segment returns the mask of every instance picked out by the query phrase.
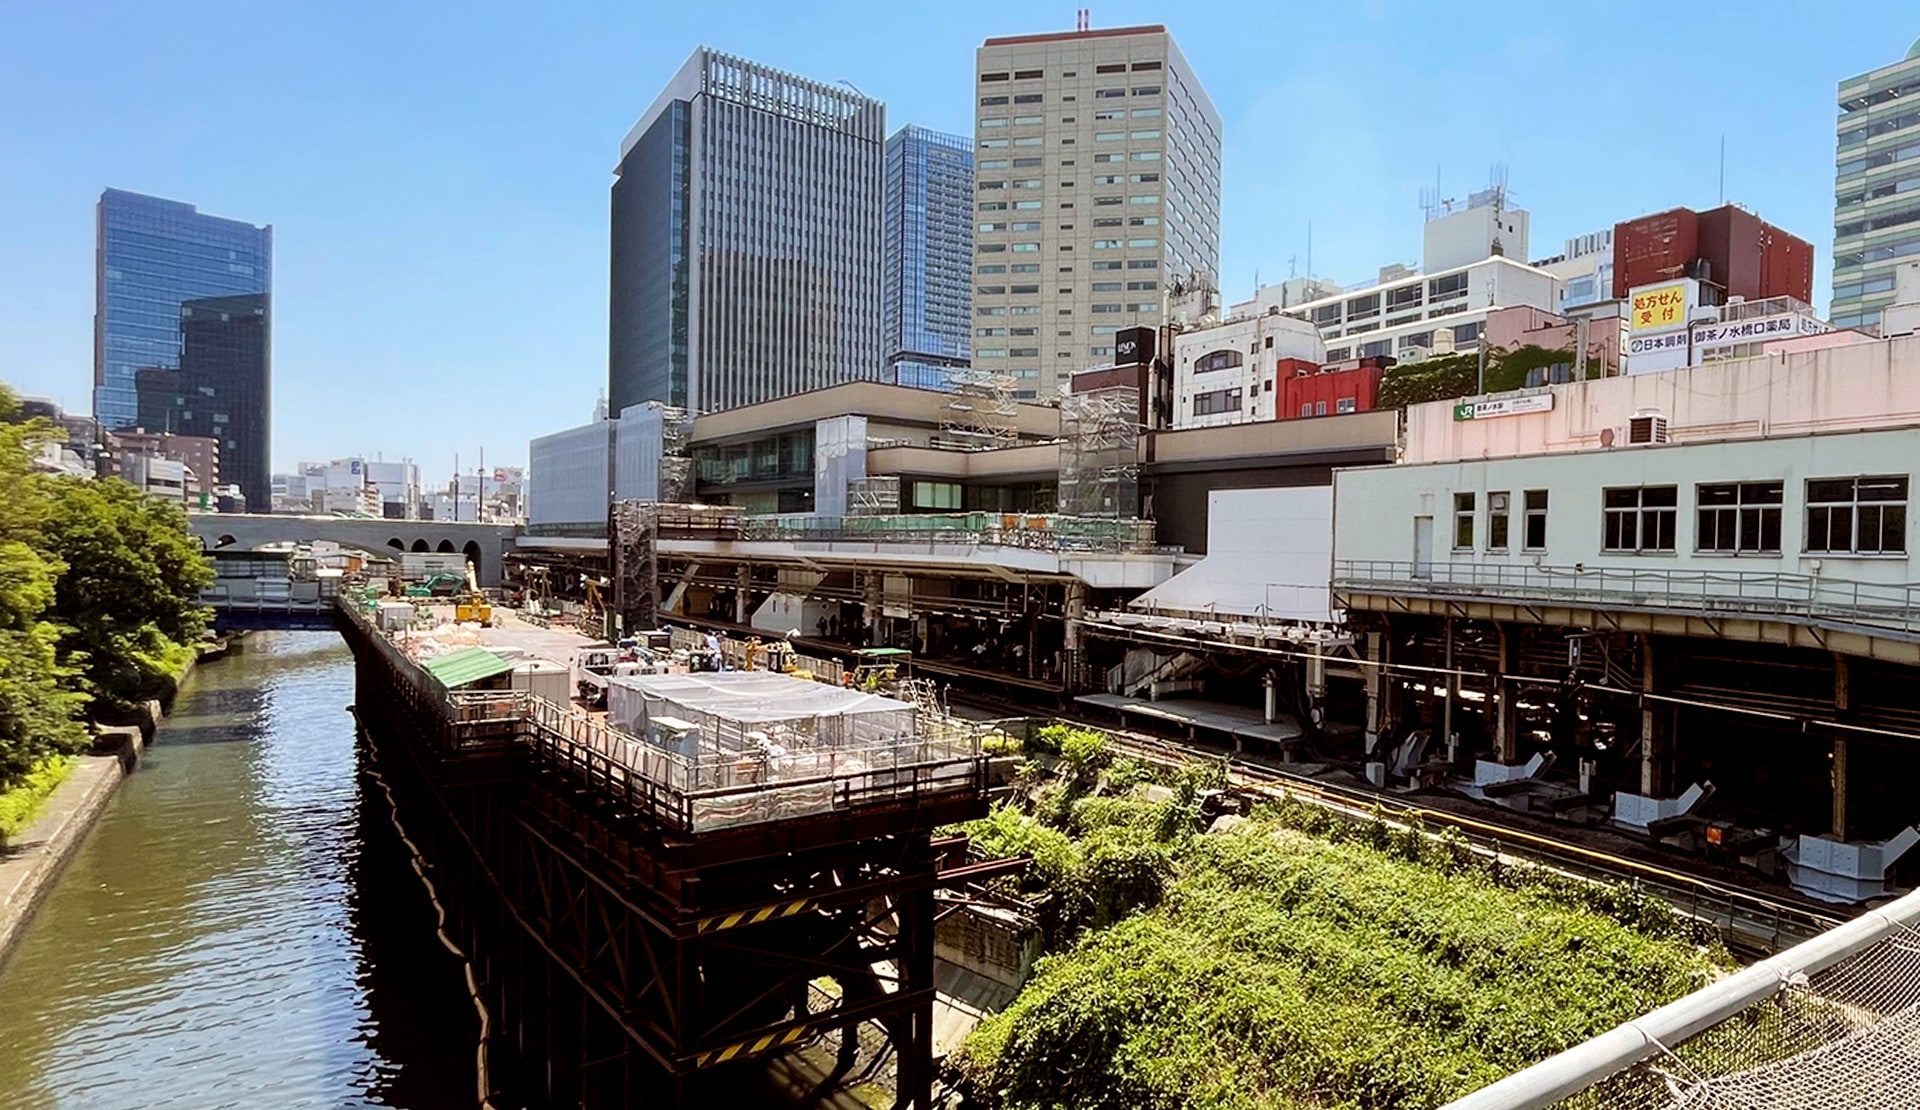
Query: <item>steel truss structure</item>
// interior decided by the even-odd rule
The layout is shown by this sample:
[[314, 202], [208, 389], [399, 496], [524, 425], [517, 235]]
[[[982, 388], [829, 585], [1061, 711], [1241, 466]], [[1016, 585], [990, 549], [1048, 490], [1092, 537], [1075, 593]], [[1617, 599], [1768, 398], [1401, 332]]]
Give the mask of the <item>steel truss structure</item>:
[[447, 933], [464, 949], [489, 1014], [489, 1074], [503, 1100], [529, 1105], [681, 1108], [712, 1100], [753, 1075], [750, 1063], [839, 1037], [827, 1078], [836, 1082], [854, 1065], [860, 1027], [883, 1029], [895, 1064], [899, 1110], [932, 1106], [933, 943], [936, 889], [967, 886], [1020, 867], [1024, 861], [968, 862], [964, 837], [934, 838], [932, 829], [986, 812], [984, 765], [975, 791], [904, 799], [795, 820], [691, 835], [670, 830], [590, 786], [552, 746], [531, 744], [500, 720], [456, 712], [424, 691], [352, 621], [343, 630], [357, 657], [358, 715], [448, 907]]

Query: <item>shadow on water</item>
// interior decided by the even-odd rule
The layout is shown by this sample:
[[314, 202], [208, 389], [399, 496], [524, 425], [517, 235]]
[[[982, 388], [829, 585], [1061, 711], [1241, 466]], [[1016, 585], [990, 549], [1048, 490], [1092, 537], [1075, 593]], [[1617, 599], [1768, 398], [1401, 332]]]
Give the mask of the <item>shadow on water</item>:
[[431, 910], [392, 829], [384, 799], [361, 778], [349, 705], [353, 696], [352, 656], [331, 633], [276, 633], [250, 637], [242, 650], [200, 669], [136, 775], [128, 779], [0, 975], [0, 1100], [10, 1107], [303, 1107], [390, 1106], [432, 1110], [474, 1105], [474, 1019], [457, 962], [434, 939]]

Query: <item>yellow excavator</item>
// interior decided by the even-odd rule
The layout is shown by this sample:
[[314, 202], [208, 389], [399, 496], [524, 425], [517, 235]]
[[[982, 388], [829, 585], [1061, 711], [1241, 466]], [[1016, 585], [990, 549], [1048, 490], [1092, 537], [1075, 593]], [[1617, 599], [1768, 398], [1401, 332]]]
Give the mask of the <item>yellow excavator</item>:
[[466, 572], [468, 596], [456, 604], [455, 619], [460, 622], [472, 622], [488, 625], [492, 623], [493, 609], [478, 586], [476, 568], [470, 560], [466, 565]]

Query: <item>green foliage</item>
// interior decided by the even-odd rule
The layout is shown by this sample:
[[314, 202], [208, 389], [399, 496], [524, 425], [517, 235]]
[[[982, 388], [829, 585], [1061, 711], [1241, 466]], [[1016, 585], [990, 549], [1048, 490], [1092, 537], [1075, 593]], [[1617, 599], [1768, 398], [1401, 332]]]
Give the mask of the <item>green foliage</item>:
[[88, 738], [80, 716], [91, 698], [148, 697], [160, 677], [176, 672], [205, 626], [196, 596], [213, 574], [179, 507], [151, 499], [120, 480], [93, 482], [37, 474], [34, 455], [55, 433], [45, 421], [20, 419], [15, 395], [0, 382], [0, 790], [16, 784], [54, 757], [81, 750]]
[[60, 477], [49, 482], [56, 494], [46, 529], [50, 545], [68, 565], [59, 580], [52, 616], [63, 628], [60, 646], [65, 659], [86, 665], [86, 691], [107, 701], [132, 702], [156, 695], [181, 647], [196, 644], [205, 626], [205, 611], [196, 603], [199, 592], [212, 581], [212, 571], [179, 506], [153, 498], [118, 478], [93, 482]]
[[1145, 912], [1122, 913], [1067, 952], [1045, 958], [1015, 1004], [980, 1027], [960, 1053], [959, 1075], [974, 1096], [1009, 1110], [1052, 1108], [1430, 1108], [1691, 990], [1717, 969], [1711, 954], [1678, 936], [1647, 936], [1551, 887], [1508, 883], [1457, 858], [1457, 844], [1364, 823], [1338, 841], [1303, 833], [1269, 812], [1233, 834], [1161, 841], [1144, 832], [1138, 811], [1093, 799], [1074, 814], [1091, 832], [1079, 846], [1090, 878], [1105, 867], [1104, 888], [1124, 903], [1128, 881], [1154, 874], [1154, 852], [1164, 853], [1167, 882]]
[[1414, 404], [1469, 396], [1475, 394], [1478, 371], [1478, 356], [1471, 353], [1441, 355], [1392, 367], [1383, 375], [1377, 401], [1378, 408], [1402, 408]]
[[0, 792], [0, 846], [18, 836], [37, 818], [48, 796], [71, 775], [76, 763], [73, 756], [56, 755], [42, 758], [11, 788]]

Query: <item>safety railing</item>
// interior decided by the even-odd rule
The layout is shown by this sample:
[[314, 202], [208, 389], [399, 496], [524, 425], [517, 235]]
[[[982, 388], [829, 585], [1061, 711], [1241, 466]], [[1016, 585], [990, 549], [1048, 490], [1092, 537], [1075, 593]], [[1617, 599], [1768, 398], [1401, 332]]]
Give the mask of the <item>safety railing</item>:
[[1920, 585], [1868, 583], [1780, 573], [1729, 571], [1689, 571], [1591, 566], [1543, 566], [1516, 564], [1342, 560], [1334, 563], [1333, 586], [1336, 591], [1481, 597], [1558, 602], [1594, 602], [1639, 608], [1754, 615], [1792, 615], [1920, 634]]
[[1156, 552], [1153, 520], [988, 512], [856, 516], [785, 514], [745, 517], [741, 523], [741, 538], [749, 540], [778, 540], [796, 542], [866, 542], [908, 544], [952, 544], [1007, 547], [1045, 551]]

